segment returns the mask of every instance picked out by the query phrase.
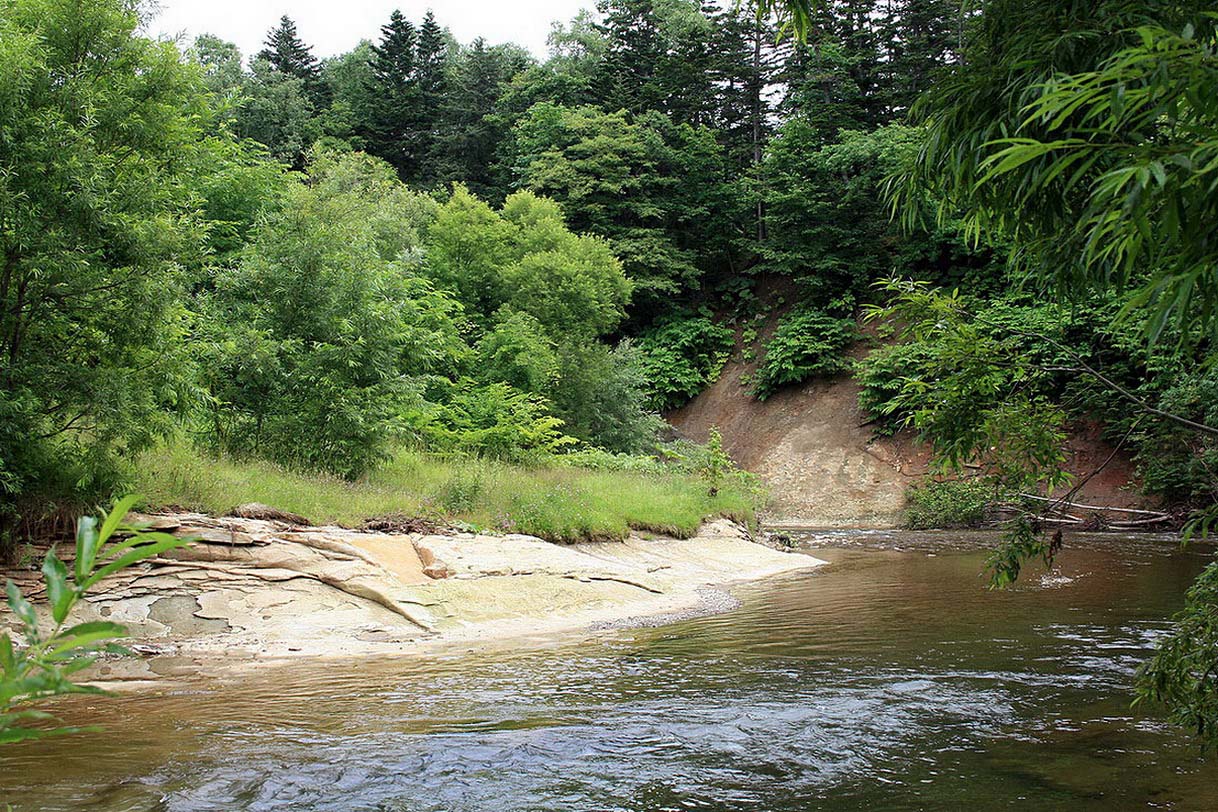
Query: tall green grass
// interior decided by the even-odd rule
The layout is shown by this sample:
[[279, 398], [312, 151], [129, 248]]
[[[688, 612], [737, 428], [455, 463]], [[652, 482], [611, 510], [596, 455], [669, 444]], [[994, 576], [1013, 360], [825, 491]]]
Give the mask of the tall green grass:
[[147, 507], [173, 507], [220, 515], [243, 503], [259, 502], [304, 516], [315, 523], [355, 526], [367, 519], [391, 515], [419, 517], [440, 523], [466, 525], [482, 530], [523, 533], [558, 542], [622, 539], [633, 529], [683, 537], [693, 536], [704, 519], [722, 516], [745, 522], [753, 522], [755, 496], [745, 484], [730, 483], [711, 495], [706, 481], [687, 473], [588, 470], [555, 462], [546, 466], [523, 467], [477, 458], [449, 458], [402, 450], [389, 463], [361, 481], [349, 482], [329, 476], [294, 472], [263, 462], [209, 457], [184, 444], [168, 444], [145, 454], [138, 460], [135, 484]]

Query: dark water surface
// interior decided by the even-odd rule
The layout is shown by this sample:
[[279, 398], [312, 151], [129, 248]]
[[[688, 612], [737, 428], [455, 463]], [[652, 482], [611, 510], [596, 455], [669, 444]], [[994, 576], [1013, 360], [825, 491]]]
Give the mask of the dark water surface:
[[1180, 551], [1170, 541], [1076, 537], [1052, 574], [1031, 573], [1017, 590], [993, 594], [979, 577], [987, 539], [947, 534], [808, 534], [804, 548], [832, 562], [829, 567], [738, 588], [740, 610], [663, 627], [602, 633], [590, 640], [318, 667], [304, 662], [274, 668], [234, 684], [175, 685], [117, 698], [76, 700], [63, 707], [68, 722], [99, 721], [106, 731], [0, 751], [0, 798], [19, 810], [495, 810], [978, 810], [1218, 810], [1218, 760], [1202, 760], [1193, 741], [1148, 710], [1130, 708], [1132, 674], [1213, 548]]

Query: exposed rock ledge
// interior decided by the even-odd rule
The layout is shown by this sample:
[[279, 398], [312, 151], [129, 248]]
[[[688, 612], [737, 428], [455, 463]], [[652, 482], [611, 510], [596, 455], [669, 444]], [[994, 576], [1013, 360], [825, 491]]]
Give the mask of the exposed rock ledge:
[[398, 653], [425, 643], [505, 639], [609, 623], [629, 617], [672, 614], [697, 609], [706, 586], [759, 578], [824, 563], [805, 555], [780, 552], [752, 542], [743, 528], [723, 520], [707, 523], [696, 537], [686, 540], [634, 536], [626, 541], [560, 545], [521, 535], [369, 533], [334, 527], [304, 528], [276, 521], [186, 514], [143, 517], [157, 528], [200, 539], [149, 565], [106, 579], [90, 597], [81, 614], [128, 624], [140, 650], [194, 660], [223, 654], [257, 658], [302, 654], [321, 656]]

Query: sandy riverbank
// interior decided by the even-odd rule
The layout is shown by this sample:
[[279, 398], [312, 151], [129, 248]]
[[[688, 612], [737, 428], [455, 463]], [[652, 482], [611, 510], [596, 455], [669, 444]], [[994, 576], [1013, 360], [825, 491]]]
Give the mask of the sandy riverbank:
[[490, 643], [610, 627], [663, 621], [731, 608], [732, 599], [717, 587], [823, 564], [806, 555], [778, 551], [751, 541], [746, 530], [726, 520], [709, 522], [690, 540], [635, 535], [625, 541], [559, 545], [528, 536], [461, 533], [370, 533], [335, 527], [300, 527], [274, 521], [177, 514], [145, 517], [158, 528], [199, 539], [166, 559], [104, 581], [83, 607], [81, 619], [105, 618], [126, 624], [142, 657], [103, 665], [103, 679], [132, 679], [182, 673], [222, 661], [249, 664], [289, 657], [391, 656], [443, 645]]

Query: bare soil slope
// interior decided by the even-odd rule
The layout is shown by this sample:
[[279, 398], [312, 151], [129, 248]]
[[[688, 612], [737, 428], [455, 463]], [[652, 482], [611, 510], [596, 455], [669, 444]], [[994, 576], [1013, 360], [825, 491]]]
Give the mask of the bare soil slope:
[[[756, 366], [732, 359], [716, 383], [667, 417], [679, 435], [703, 442], [711, 426], [720, 428], [726, 449], [741, 467], [759, 474], [771, 490], [773, 501], [766, 518], [767, 524], [824, 527], [892, 527], [900, 524], [906, 489], [926, 476], [929, 453], [908, 431], [889, 438], [877, 438], [857, 404], [859, 386], [848, 376], [817, 380], [784, 389], [763, 402], [753, 399], [739, 381]], [[1079, 427], [1070, 439], [1070, 467], [1080, 478], [1097, 469], [1103, 469], [1088, 480], [1074, 500], [1088, 504], [1117, 507], [1154, 507], [1132, 484], [1134, 469], [1128, 456], [1101, 440], [1097, 426]], [[860, 355], [866, 351], [861, 344], [855, 351]]]
[[703, 442], [712, 426], [720, 428], [726, 449], [740, 466], [761, 476], [774, 496], [766, 523], [843, 527], [890, 527], [899, 523], [906, 488], [926, 472], [926, 454], [907, 437], [875, 438], [857, 403], [859, 386], [847, 376], [815, 381], [784, 389], [763, 402], [753, 399], [738, 381], [752, 366], [734, 361], [728, 364], [718, 381], [685, 406], [668, 415], [670, 421], [681, 435]]

